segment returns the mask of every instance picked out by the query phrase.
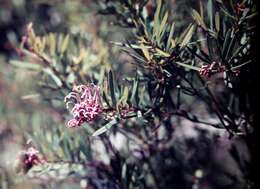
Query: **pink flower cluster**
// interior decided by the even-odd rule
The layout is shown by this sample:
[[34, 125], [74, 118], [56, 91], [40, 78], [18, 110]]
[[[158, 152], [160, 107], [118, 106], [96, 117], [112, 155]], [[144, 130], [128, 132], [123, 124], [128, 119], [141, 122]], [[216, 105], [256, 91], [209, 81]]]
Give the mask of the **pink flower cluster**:
[[69, 126], [67, 127], [73, 127], [80, 126], [82, 123], [87, 122], [93, 121], [102, 111], [100, 92], [100, 91], [99, 87], [93, 84], [89, 84], [91, 85], [81, 85], [74, 87], [73, 91], [66, 96], [64, 100], [68, 109], [70, 109], [70, 105], [72, 104], [73, 105], [71, 109], [71, 111], [73, 115], [73, 119], [69, 120], [67, 125]]
[[38, 150], [37, 150], [33, 147], [28, 148], [25, 152], [24, 150], [22, 153], [23, 159], [23, 163], [26, 170], [29, 170], [32, 166], [42, 163], [44, 161], [41, 156], [41, 155]]
[[224, 72], [226, 68], [225, 67], [223, 64], [222, 66], [220, 62], [212, 62], [211, 64], [207, 65], [203, 65], [199, 71], [200, 75], [204, 76], [209, 77], [216, 73]]

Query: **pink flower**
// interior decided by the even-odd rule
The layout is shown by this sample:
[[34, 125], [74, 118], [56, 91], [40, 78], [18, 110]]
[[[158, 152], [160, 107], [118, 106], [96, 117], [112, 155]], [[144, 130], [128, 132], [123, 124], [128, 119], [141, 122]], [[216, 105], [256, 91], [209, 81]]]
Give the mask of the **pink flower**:
[[98, 117], [98, 116], [102, 111], [101, 102], [100, 91], [99, 87], [93, 84], [89, 84], [91, 85], [81, 85], [74, 87], [73, 91], [66, 96], [64, 100], [68, 109], [69, 109], [71, 104], [73, 105], [71, 109], [71, 111], [73, 115], [73, 119], [69, 120], [68, 122], [68, 126], [70, 127], [74, 127], [79, 126], [83, 123], [92, 121]]
[[207, 65], [203, 65], [199, 71], [200, 75], [204, 76], [209, 77], [216, 73], [224, 72], [226, 69], [224, 65], [220, 65], [222, 64], [219, 62], [212, 62], [212, 63]]
[[21, 164], [24, 171], [26, 172], [30, 169], [35, 165], [37, 165], [45, 162], [44, 158], [43, 157], [38, 150], [33, 147], [29, 147], [28, 149], [21, 152], [19, 156], [19, 160], [20, 160], [22, 164]]
[[40, 161], [39, 154], [40, 154], [38, 150], [37, 150], [33, 147], [31, 147], [27, 149], [28, 150], [24, 152], [25, 157], [24, 161], [25, 165], [30, 167], [31, 166], [38, 164]]

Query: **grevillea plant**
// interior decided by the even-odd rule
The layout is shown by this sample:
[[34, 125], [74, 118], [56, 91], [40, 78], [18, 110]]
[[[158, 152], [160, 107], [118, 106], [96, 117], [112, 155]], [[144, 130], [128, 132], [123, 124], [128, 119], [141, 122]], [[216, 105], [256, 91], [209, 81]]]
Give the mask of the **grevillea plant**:
[[[190, 8], [190, 14], [181, 25], [175, 26], [176, 14], [171, 12], [171, 8], [179, 5], [170, 1], [99, 0], [89, 3], [97, 10], [98, 18], [105, 24], [113, 22], [116, 29], [126, 31], [123, 40], [113, 39], [103, 42], [102, 33], [85, 35], [81, 33], [45, 33], [38, 35], [37, 28], [33, 28], [33, 22], [27, 25], [20, 47], [16, 49], [20, 59], [10, 61], [12, 65], [37, 71], [40, 96], [46, 100], [51, 108], [57, 110], [62, 118], [59, 127], [52, 126], [49, 139], [43, 137], [41, 143], [33, 133], [31, 137], [45, 158], [40, 161], [37, 149], [31, 148], [25, 152], [23, 161], [28, 177], [42, 182], [68, 180], [80, 183], [82, 188], [201, 188], [225, 187], [221, 182], [216, 185], [208, 183], [215, 178], [207, 168], [203, 167], [208, 158], [206, 154], [196, 156], [196, 152], [181, 150], [182, 146], [176, 139], [177, 135], [175, 131], [189, 123], [192, 128], [196, 125], [219, 132], [227, 133], [230, 140], [234, 138], [245, 139], [250, 150], [254, 149], [253, 129], [254, 115], [250, 98], [254, 77], [253, 68], [255, 63], [252, 53], [252, 39], [255, 34], [255, 18], [257, 14], [255, 2], [251, 0], [224, 1], [218, 0], [194, 1], [194, 9]], [[234, 188], [239, 185], [250, 188], [254, 186], [249, 165], [244, 167], [248, 172], [244, 174], [245, 180], [239, 182], [234, 178], [231, 184]], [[198, 149], [201, 143], [209, 145], [215, 141], [214, 137], [209, 138], [205, 133], [199, 136]], [[236, 148], [230, 155], [239, 162]], [[213, 146], [205, 147], [210, 153]], [[217, 134], [216, 138], [222, 138], [223, 134]]]

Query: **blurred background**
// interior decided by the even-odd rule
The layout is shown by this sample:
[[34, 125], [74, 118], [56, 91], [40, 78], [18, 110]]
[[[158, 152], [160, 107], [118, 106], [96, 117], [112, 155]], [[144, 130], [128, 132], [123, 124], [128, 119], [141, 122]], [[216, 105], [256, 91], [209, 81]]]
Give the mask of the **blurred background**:
[[[18, 59], [17, 49], [24, 34], [28, 23], [32, 22], [37, 30], [37, 34], [40, 35], [47, 32], [70, 33], [93, 39], [92, 48], [97, 50], [102, 48], [104, 51], [102, 55], [105, 62], [113, 62], [113, 67], [117, 67], [118, 70], [122, 69], [124, 73], [134, 74], [134, 69], [123, 64], [117, 64], [118, 62], [131, 61], [131, 58], [111, 44], [110, 41], [121, 41], [125, 39], [131, 38], [131, 32], [126, 28], [121, 27], [115, 24], [116, 20], [114, 17], [99, 15], [97, 6], [95, 1], [89, 0], [0, 0], [0, 152], [0, 189], [12, 188], [13, 189], [48, 188], [44, 184], [32, 182], [23, 178], [22, 176], [18, 176], [14, 169], [16, 160], [19, 152], [25, 148], [33, 132], [39, 132], [47, 136], [54, 128], [58, 128], [62, 130], [65, 126], [64, 118], [59, 110], [51, 108], [43, 100], [39, 94], [39, 88], [36, 73], [27, 69], [19, 68], [15, 68], [8, 62], [12, 59]], [[179, 138], [179, 147], [183, 154], [180, 153], [180, 157], [186, 157], [185, 150], [190, 151], [185, 147], [189, 146], [194, 149], [199, 149], [194, 152], [200, 164], [207, 161], [208, 153], [212, 148], [218, 156], [213, 157], [219, 164], [206, 165], [208, 170], [213, 169], [217, 172], [212, 173], [205, 182], [205, 186], [201, 185], [200, 189], [215, 188], [243, 188], [246, 182], [243, 174], [240, 168], [228, 153], [229, 149], [233, 146], [240, 146], [239, 157], [243, 157], [241, 161], [249, 161], [249, 156], [247, 152], [247, 147], [239, 141], [230, 142], [225, 137], [216, 144], [212, 143], [215, 133], [219, 134], [219, 131], [214, 131], [201, 134], [200, 142], [193, 144], [193, 139], [190, 139], [197, 134], [189, 128], [190, 122], [186, 122], [183, 127], [177, 132], [176, 137]], [[177, 32], [188, 25], [191, 21], [190, 10], [188, 7], [198, 8], [195, 0], [171, 0], [167, 1], [170, 7], [172, 18], [176, 23]], [[61, 182], [52, 185], [52, 188], [77, 188], [81, 187], [82, 183], [67, 185]], [[197, 169], [196, 173], [199, 178], [202, 171]], [[41, 151], [51, 154], [47, 149], [41, 149]], [[197, 110], [203, 111], [203, 107], [197, 108], [198, 107], [195, 103]], [[228, 187], [233, 181], [237, 183], [231, 187]], [[186, 134], [190, 140], [184, 141]], [[227, 172], [233, 172], [232, 178]], [[228, 184], [219, 186], [221, 182]], [[225, 164], [223, 170], [220, 164]], [[66, 131], [73, 135], [73, 131]], [[223, 151], [219, 153], [219, 146]], [[181, 173], [186, 170], [180, 170], [180, 175]], [[176, 178], [178, 178], [178, 173], [175, 174]], [[211, 181], [211, 185], [206, 183]], [[55, 159], [55, 157], [49, 157]]]

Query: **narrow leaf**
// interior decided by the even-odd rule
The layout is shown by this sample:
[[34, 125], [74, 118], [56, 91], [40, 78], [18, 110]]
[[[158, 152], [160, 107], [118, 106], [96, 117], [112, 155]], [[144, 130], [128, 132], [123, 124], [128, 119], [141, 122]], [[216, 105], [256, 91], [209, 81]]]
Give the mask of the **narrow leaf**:
[[55, 55], [56, 47], [56, 42], [55, 35], [52, 33], [49, 34], [49, 38], [50, 52], [51, 56], [54, 56]]
[[59, 77], [55, 75], [51, 69], [47, 68], [42, 70], [46, 73], [46, 74], [50, 76], [57, 85], [57, 86], [61, 87], [62, 85], [62, 83]]
[[225, 37], [222, 50], [222, 53], [221, 53], [224, 58], [228, 47], [228, 45], [230, 41], [230, 39], [231, 29], [229, 29], [226, 34]]
[[215, 19], [215, 26], [218, 33], [220, 30], [220, 17], [219, 12], [216, 12]]
[[163, 30], [163, 29], [167, 28], [165, 27], [168, 17], [168, 12], [166, 12], [161, 23], [159, 31], [159, 34], [160, 36]]
[[235, 70], [244, 66], [252, 62], [251, 60], [248, 61], [243, 63], [237, 66], [232, 67], [231, 70]]
[[161, 56], [166, 57], [170, 57], [170, 54], [161, 50], [162, 49], [156, 48], [157, 54], [158, 52]]
[[200, 15], [203, 21], [204, 19], [204, 12], [202, 0], [199, 1], [200, 9]]
[[213, 30], [213, 4], [212, 0], [208, 0], [207, 6], [207, 10], [209, 18], [210, 24], [210, 29]]
[[232, 35], [231, 33], [231, 37], [230, 35], [231, 39], [228, 45], [227, 52], [226, 50], [225, 54], [224, 58], [225, 56], [225, 60], [227, 60], [231, 51], [233, 50], [231, 49], [235, 46], [234, 45], [236, 39], [236, 35]]
[[38, 93], [34, 94], [30, 94], [22, 96], [21, 97], [22, 100], [32, 99], [37, 98], [41, 97], [40, 96], [40, 94]]
[[[137, 78], [134, 82], [132, 92], [130, 100], [132, 104], [135, 98], [136, 100], [136, 94], [137, 96], [139, 82]], [[136, 103], [138, 103], [137, 101]]]
[[142, 44], [140, 44], [140, 47], [146, 59], [149, 61], [151, 60], [151, 57], [150, 57], [148, 49]]
[[113, 106], [116, 107], [116, 100], [115, 91], [114, 80], [112, 71], [110, 70], [108, 74], [108, 81], [110, 93], [111, 98]]
[[157, 6], [156, 11], [154, 16], [154, 20], [153, 33], [153, 40], [154, 38], [154, 37], [158, 35], [159, 23], [159, 18], [161, 9], [162, 1], [163, 0], [157, 0], [156, 8]]
[[187, 32], [180, 45], [182, 48], [188, 44], [192, 37], [192, 36], [194, 29], [194, 25], [190, 25], [189, 30], [188, 28]]
[[195, 10], [193, 8], [192, 13], [192, 15], [197, 24], [203, 28], [206, 29], [206, 26], [202, 18], [199, 13]]
[[117, 108], [122, 102], [122, 104], [126, 104], [126, 103], [128, 99], [129, 94], [129, 90], [127, 86], [125, 86], [123, 92], [122, 96], [121, 97], [117, 103]]
[[171, 39], [173, 38], [174, 28], [174, 24], [175, 26], [174, 22], [171, 26], [170, 32], [168, 37], [167, 42], [166, 49], [170, 49], [171, 45]]
[[174, 48], [176, 47], [176, 42], [173, 38], [171, 41], [171, 47]]
[[173, 62], [181, 66], [192, 70], [198, 71], [201, 69], [198, 67], [186, 64], [179, 62]]
[[69, 35], [68, 33], [64, 39], [63, 39], [61, 47], [61, 51], [60, 51], [62, 55], [64, 53], [68, 46], [69, 42]]
[[18, 67], [28, 69], [35, 70], [39, 70], [43, 67], [41, 65], [32, 63], [26, 62], [16, 60], [12, 60], [11, 59], [10, 64], [15, 66]]
[[110, 129], [111, 127], [117, 123], [117, 120], [114, 118], [104, 126], [95, 131], [92, 135], [94, 137], [98, 136], [104, 133]]

